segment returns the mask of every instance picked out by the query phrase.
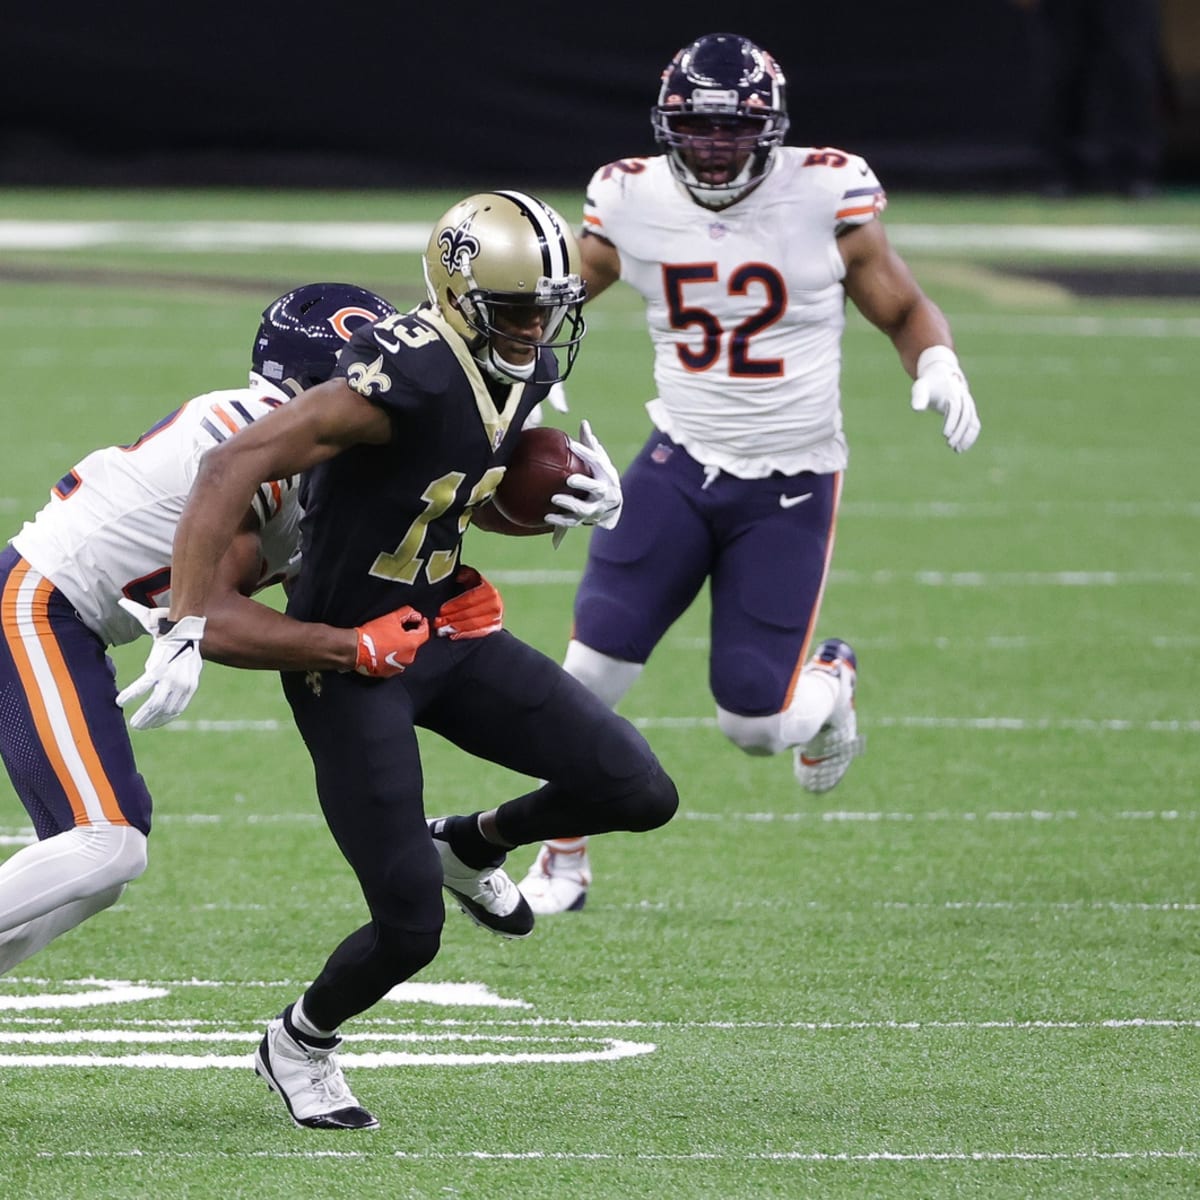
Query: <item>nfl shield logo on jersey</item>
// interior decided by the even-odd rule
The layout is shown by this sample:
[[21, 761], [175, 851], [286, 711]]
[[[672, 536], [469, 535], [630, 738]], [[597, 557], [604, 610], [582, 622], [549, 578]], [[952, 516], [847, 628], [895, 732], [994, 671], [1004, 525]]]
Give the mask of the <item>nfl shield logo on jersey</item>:
[[662, 443], [658, 443], [651, 453], [651, 458], [653, 462], [660, 464], [667, 462], [673, 453], [673, 449]]

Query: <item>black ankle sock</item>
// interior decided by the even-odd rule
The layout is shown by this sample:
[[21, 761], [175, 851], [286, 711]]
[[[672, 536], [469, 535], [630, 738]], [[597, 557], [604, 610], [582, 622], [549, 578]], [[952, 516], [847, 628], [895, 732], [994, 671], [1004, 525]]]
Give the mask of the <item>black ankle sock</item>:
[[470, 815], [449, 817], [434, 826], [433, 836], [448, 842], [455, 854], [465, 865], [477, 869], [500, 866], [506, 857], [504, 849], [485, 839], [479, 830], [478, 821], [479, 812]]

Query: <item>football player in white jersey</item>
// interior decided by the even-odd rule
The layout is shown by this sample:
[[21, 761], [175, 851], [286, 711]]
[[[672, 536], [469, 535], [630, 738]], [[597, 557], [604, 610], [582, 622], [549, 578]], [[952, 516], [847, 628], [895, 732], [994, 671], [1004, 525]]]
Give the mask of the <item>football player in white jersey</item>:
[[[912, 383], [911, 407], [943, 414], [942, 432], [954, 452], [969, 450], [981, 428], [946, 320], [890, 245], [879, 218], [886, 202], [883, 188], [865, 160], [840, 148], [783, 146], [787, 125], [784, 75], [769, 53], [742, 36], [720, 33], [703, 36], [680, 51], [666, 69], [651, 120], [662, 154], [613, 162], [596, 171], [586, 193], [581, 249], [589, 300], [621, 278], [643, 295], [654, 352], [656, 397], [647, 404], [653, 432], [622, 479], [627, 514], [615, 529], [593, 531], [564, 668], [614, 706], [638, 677], [653, 649], [708, 582], [712, 602], [710, 680], [720, 730], [745, 753], [765, 756], [791, 749], [799, 784], [815, 793], [834, 787], [862, 748], [854, 705], [856, 655], [845, 641], [827, 638], [810, 654], [829, 568], [846, 454], [839, 388], [845, 298], [890, 338]], [[546, 842], [520, 887], [536, 913], [578, 910], [592, 878], [584, 838]]]
[[[136, 766], [120, 703], [149, 688], [133, 686], [118, 696], [107, 648], [161, 629], [169, 598], [173, 534], [202, 455], [304, 389], [328, 378], [354, 329], [394, 314], [391, 304], [363, 289], [342, 284], [312, 284], [293, 290], [267, 307], [254, 343], [249, 387], [208, 393], [189, 401], [129, 445], [104, 448], [89, 454], [53, 487], [49, 502], [0, 552], [0, 689], [6, 697], [0, 732], [0, 755], [39, 838], [0, 864], [0, 975], [59, 935], [112, 904], [146, 865], [152, 799]], [[412, 655], [428, 632], [424, 618], [405, 621], [393, 613], [359, 630], [298, 622], [248, 597], [268, 584], [288, 577], [296, 569], [300, 512], [294, 478], [261, 486], [219, 571], [221, 600], [208, 613], [203, 643], [205, 657], [239, 667], [337, 669], [389, 675], [388, 654]], [[165, 649], [179, 662], [188, 660], [195, 632], [180, 621]], [[138, 729], [163, 721], [162, 711], [146, 704], [131, 719]]]

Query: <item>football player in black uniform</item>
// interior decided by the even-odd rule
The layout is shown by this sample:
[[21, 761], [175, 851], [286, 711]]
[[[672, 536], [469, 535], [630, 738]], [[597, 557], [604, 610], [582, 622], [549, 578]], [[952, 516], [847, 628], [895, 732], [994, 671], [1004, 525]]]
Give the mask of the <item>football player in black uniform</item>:
[[[296, 1124], [317, 1128], [375, 1128], [379, 1122], [351, 1095], [334, 1055], [338, 1027], [433, 960], [439, 948], [443, 885], [475, 920], [503, 936], [522, 937], [532, 930], [533, 914], [501, 866], [507, 850], [571, 828], [588, 833], [649, 830], [669, 821], [679, 803], [675, 787], [640, 734], [552, 661], [502, 629], [499, 593], [458, 558], [468, 523], [498, 529], [502, 522], [489, 503], [529, 412], [570, 369], [584, 331], [578, 245], [563, 218], [533, 196], [507, 191], [474, 195], [453, 206], [435, 225], [424, 256], [429, 303], [359, 331], [341, 357], [337, 374], [206, 455], [177, 531], [170, 619], [202, 621], [212, 588], [212, 568], [260, 482], [303, 471], [303, 568], [288, 601], [289, 616], [356, 627], [405, 605], [409, 648], [386, 679], [334, 672], [284, 672], [284, 690], [314, 762], [319, 799], [329, 828], [360, 881], [371, 920], [340, 943], [304, 995], [267, 1026], [255, 1068], [282, 1097]], [[546, 783], [487, 812], [426, 821], [416, 727], [432, 730], [472, 754]], [[556, 496], [550, 525], [615, 524], [622, 502], [617, 472], [585, 424], [574, 448], [592, 469], [567, 481], [582, 496]], [[199, 649], [192, 643], [158, 666], [155, 688], [180, 694], [175, 675]]]

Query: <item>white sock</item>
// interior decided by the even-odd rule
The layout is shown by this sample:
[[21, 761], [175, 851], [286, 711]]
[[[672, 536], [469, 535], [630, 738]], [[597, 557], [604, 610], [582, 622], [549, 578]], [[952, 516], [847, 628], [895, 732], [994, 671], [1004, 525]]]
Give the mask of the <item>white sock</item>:
[[307, 1037], [319, 1039], [328, 1039], [336, 1036], [336, 1031], [324, 1030], [317, 1027], [306, 1015], [303, 1003], [303, 996], [293, 1004], [291, 1016], [292, 1023], [299, 1032]]
[[791, 704], [782, 712], [780, 730], [786, 746], [805, 746], [812, 740], [831, 716], [840, 694], [841, 682], [837, 676], [826, 670], [804, 670], [800, 674]]

